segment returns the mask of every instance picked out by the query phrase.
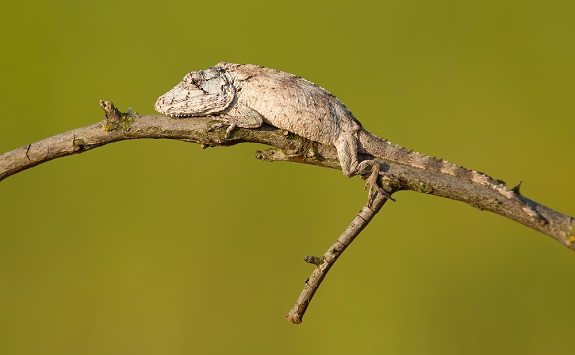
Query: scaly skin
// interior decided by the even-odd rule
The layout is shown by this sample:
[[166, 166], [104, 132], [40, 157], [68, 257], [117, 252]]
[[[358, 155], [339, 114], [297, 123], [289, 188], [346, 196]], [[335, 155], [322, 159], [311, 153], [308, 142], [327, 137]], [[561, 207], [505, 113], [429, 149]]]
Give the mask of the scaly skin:
[[180, 83], [157, 100], [154, 108], [160, 113], [180, 117], [214, 115], [214, 118], [229, 126], [226, 133], [226, 138], [235, 127], [254, 128], [261, 126], [264, 122], [320, 143], [332, 145], [336, 148], [344, 176], [350, 177], [358, 174], [368, 176], [366, 186], [386, 194], [376, 182], [380, 172], [380, 164], [375, 160], [358, 161], [358, 153], [366, 153], [399, 163], [426, 170], [439, 172], [468, 180], [494, 189], [507, 196], [513, 193], [502, 184], [481, 173], [463, 168], [445, 161], [407, 150], [377, 137], [368, 132], [346, 107], [334, 96], [323, 88], [295, 75], [255, 65], [222, 62], [210, 68], [187, 74]]

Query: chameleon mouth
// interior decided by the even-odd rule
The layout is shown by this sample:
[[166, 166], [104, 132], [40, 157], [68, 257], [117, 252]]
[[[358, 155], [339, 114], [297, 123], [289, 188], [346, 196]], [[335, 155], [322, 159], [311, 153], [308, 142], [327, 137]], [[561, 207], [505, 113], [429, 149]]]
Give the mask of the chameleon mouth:
[[222, 94], [212, 94], [200, 89], [184, 89], [176, 87], [165, 94], [158, 98], [154, 106], [155, 110], [159, 113], [173, 117], [187, 117], [202, 116], [219, 112], [229, 105], [235, 96], [235, 92], [225, 92]]
[[175, 118], [183, 118], [192, 117], [192, 115], [186, 114], [166, 114], [169, 116]]
[[173, 117], [187, 117], [193, 114], [185, 112], [185, 101], [178, 102], [172, 97], [168, 97], [164, 96], [159, 97], [154, 106], [155, 110], [160, 113], [166, 115]]

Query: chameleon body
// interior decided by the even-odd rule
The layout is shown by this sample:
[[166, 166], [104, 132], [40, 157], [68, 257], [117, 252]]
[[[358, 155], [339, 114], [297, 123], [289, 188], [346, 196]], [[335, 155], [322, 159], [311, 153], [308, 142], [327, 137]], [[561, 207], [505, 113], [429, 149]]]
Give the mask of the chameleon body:
[[343, 173], [347, 178], [359, 174], [367, 177], [366, 186], [384, 193], [377, 183], [377, 179], [380, 172], [380, 163], [375, 160], [358, 160], [358, 153], [365, 153], [391, 161], [426, 170], [443, 173], [487, 186], [509, 197], [514, 194], [503, 183], [494, 180], [487, 175], [452, 164], [446, 161], [408, 150], [377, 137], [366, 131], [350, 111], [334, 96], [323, 88], [295, 75], [280, 71], [250, 64], [237, 64], [222, 62], [205, 70], [190, 72], [172, 89], [157, 99], [154, 109], [163, 114], [180, 117], [213, 115], [216, 119], [229, 126], [226, 132], [227, 138], [235, 127], [252, 128], [260, 127], [264, 122], [320, 143], [332, 145], [336, 148]]

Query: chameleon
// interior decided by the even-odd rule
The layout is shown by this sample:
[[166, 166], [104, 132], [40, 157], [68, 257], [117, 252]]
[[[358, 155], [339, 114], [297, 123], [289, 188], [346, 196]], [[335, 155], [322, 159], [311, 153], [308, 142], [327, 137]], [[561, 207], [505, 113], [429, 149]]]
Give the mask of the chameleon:
[[467, 169], [444, 160], [409, 150], [372, 134], [365, 129], [346, 106], [327, 90], [301, 77], [278, 70], [250, 64], [237, 64], [226, 62], [221, 62], [205, 70], [193, 71], [185, 75], [181, 82], [156, 100], [155, 110], [168, 116], [179, 117], [211, 116], [219, 122], [219, 127], [228, 126], [225, 135], [228, 139], [236, 127], [249, 128], [257, 128], [265, 123], [296, 134], [310, 140], [335, 147], [343, 174], [347, 177], [359, 175], [367, 178], [365, 188], [369, 187], [370, 194], [374, 191], [378, 191], [391, 200], [389, 195], [378, 183], [378, 177], [388, 174], [381, 171], [380, 161], [369, 159], [360, 160], [359, 154], [367, 154], [398, 163], [429, 171], [438, 172], [467, 180], [496, 190], [509, 198], [518, 197], [502, 182], [494, 179], [483, 173]]

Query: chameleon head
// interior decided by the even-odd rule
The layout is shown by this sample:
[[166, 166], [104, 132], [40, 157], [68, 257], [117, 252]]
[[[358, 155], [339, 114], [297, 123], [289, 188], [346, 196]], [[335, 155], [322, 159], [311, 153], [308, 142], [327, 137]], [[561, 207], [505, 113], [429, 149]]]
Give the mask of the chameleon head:
[[176, 86], [166, 93], [158, 98], [155, 104], [155, 109], [160, 113], [176, 117], [193, 116], [202, 116], [220, 113], [230, 106], [235, 98], [236, 93], [230, 76], [226, 73], [224, 69], [217, 67], [212, 67], [208, 69], [189, 73]]

